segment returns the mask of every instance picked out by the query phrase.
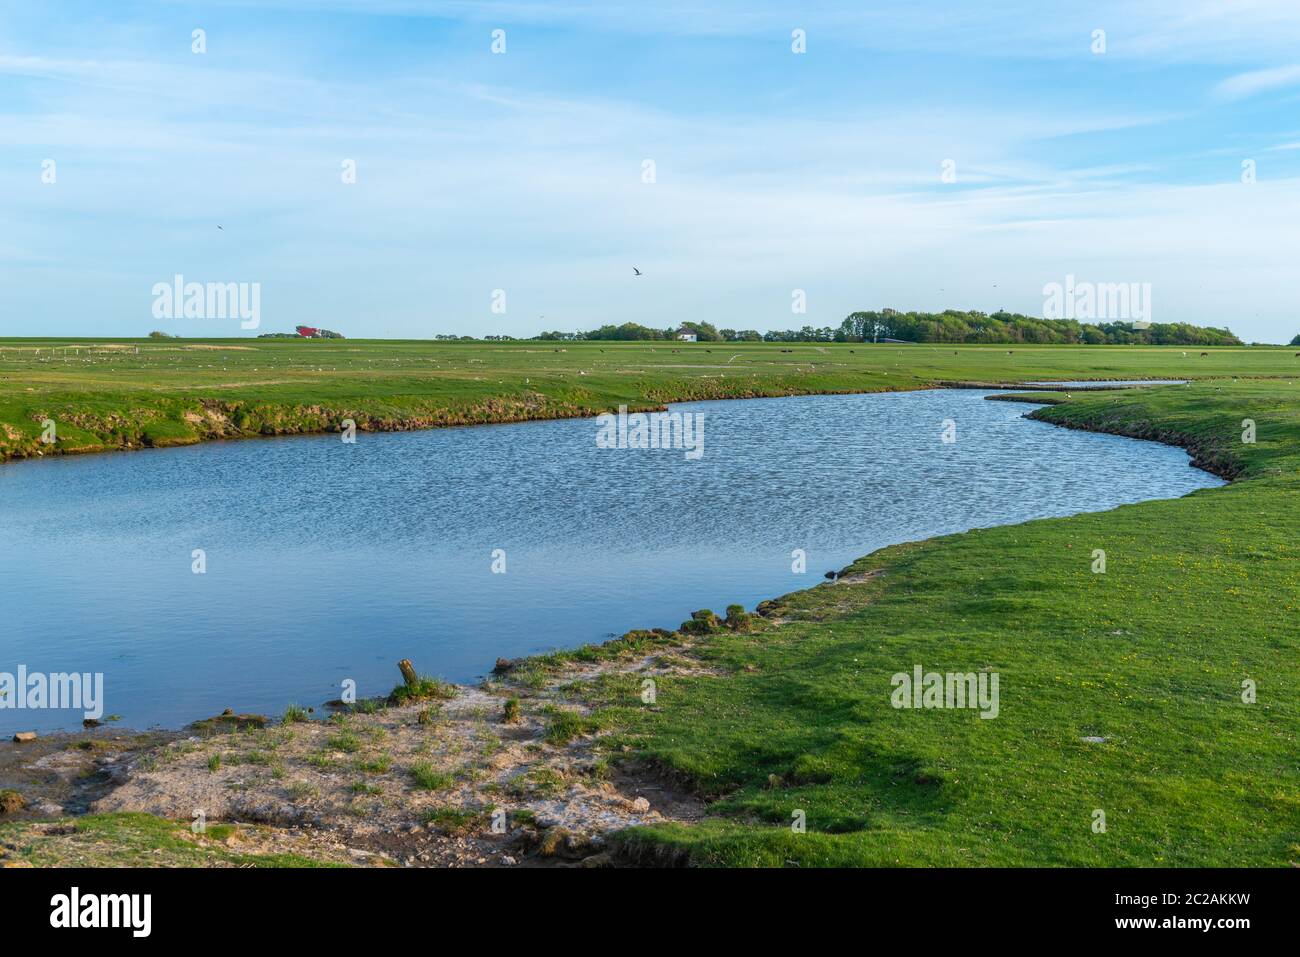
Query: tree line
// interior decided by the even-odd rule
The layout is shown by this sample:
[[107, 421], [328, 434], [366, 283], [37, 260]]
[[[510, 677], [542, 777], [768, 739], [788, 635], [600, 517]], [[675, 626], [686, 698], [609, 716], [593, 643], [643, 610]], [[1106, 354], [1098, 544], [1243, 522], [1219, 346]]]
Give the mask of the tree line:
[[681, 327], [694, 333], [699, 341], [839, 342], [877, 342], [885, 340], [926, 343], [1123, 344], [1146, 345], [1241, 345], [1240, 340], [1227, 328], [1206, 327], [1183, 323], [1153, 323], [1141, 329], [1128, 322], [1082, 322], [1071, 319], [1045, 319], [1000, 311], [989, 314], [978, 311], [945, 310], [939, 313], [905, 312], [887, 308], [876, 311], [860, 311], [849, 314], [838, 327], [813, 327], [761, 333], [755, 330], [719, 329], [709, 322], [682, 322], [679, 327], [658, 329], [634, 323], [608, 324], [586, 332], [547, 331], [533, 338], [540, 340], [563, 341], [602, 340], [629, 341], [675, 340]]

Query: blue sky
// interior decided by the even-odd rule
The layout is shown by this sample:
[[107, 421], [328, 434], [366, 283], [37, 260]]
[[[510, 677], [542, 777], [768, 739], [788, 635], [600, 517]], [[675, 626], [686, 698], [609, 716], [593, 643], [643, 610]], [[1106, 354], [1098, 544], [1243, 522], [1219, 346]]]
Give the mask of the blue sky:
[[[0, 7], [0, 335], [253, 335], [310, 322], [357, 336], [424, 338], [438, 333], [526, 335], [630, 320], [663, 327], [688, 319], [757, 330], [835, 324], [855, 308], [1000, 308], [1041, 315], [1044, 285], [1065, 280], [1151, 283], [1154, 320], [1230, 326], [1246, 339], [1285, 341], [1300, 330], [1292, 284], [1300, 238], [1300, 4], [1273, 0], [1112, 2], [630, 3], [425, 2], [421, 0], [205, 2], [48, 2]], [[262, 328], [248, 333], [233, 319], [154, 319], [152, 286], [179, 273], [189, 281], [261, 283]], [[791, 314], [793, 289], [806, 290], [807, 314]], [[806, 30], [807, 53], [791, 52], [793, 29]], [[195, 28], [206, 30], [207, 53], [190, 52]], [[505, 30], [506, 53], [491, 53], [495, 29]], [[343, 161], [356, 161], [356, 183], [342, 182]], [[505, 290], [506, 313], [491, 312], [495, 289]], [[55, 160], [56, 182], [41, 182], [46, 159]], [[656, 182], [642, 182], [644, 160], [655, 161]], [[1241, 181], [1245, 160], [1255, 162], [1256, 182]], [[1091, 52], [1097, 29], [1105, 30], [1105, 53]], [[955, 163], [956, 182], [942, 181], [944, 160]]]

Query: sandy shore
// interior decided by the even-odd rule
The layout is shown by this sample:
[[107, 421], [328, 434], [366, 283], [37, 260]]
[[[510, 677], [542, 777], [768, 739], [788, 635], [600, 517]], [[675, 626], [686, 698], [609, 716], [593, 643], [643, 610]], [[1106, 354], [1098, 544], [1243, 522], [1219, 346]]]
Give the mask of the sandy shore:
[[603, 732], [584, 724], [583, 683], [620, 676], [641, 680], [668, 673], [702, 672], [688, 636], [676, 634], [661, 653], [623, 655], [594, 663], [550, 662], [543, 673], [527, 662], [479, 686], [441, 685], [436, 694], [405, 704], [365, 702], [322, 719], [271, 722], [260, 716], [227, 715], [224, 720], [198, 722], [183, 732], [146, 734], [104, 729], [0, 745], [0, 788], [16, 788], [28, 805], [0, 820], [33, 821], [25, 837], [69, 845], [51, 855], [67, 864], [102, 862], [78, 851], [66, 818], [84, 813], [140, 812], [175, 821], [202, 820], [202, 827], [182, 831], [200, 845], [214, 840], [245, 855], [292, 853], [327, 863], [384, 866], [610, 865], [616, 862], [605, 837], [624, 828], [669, 820], [690, 821], [701, 817], [705, 806], [654, 773], [623, 760]]

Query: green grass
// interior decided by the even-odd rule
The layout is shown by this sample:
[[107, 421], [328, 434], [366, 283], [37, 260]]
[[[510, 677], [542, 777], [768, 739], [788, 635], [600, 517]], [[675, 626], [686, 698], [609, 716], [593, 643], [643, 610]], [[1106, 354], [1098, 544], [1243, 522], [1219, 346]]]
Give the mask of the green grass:
[[392, 757], [387, 754], [382, 754], [374, 758], [357, 761], [355, 766], [358, 771], [369, 774], [382, 774], [386, 773], [390, 770], [392, 763]]
[[414, 702], [432, 699], [437, 700], [449, 700], [455, 697], [456, 691], [455, 686], [441, 679], [427, 676], [420, 676], [416, 684], [412, 686], [403, 683], [396, 686], [391, 693], [388, 700], [395, 705], [402, 705]]
[[562, 793], [566, 785], [565, 779], [561, 772], [553, 768], [544, 766], [530, 769], [517, 776], [511, 783], [509, 789], [515, 795], [525, 799], [554, 797]]
[[327, 738], [327, 746], [333, 750], [348, 753], [355, 753], [363, 747], [361, 740], [356, 734], [349, 731], [343, 731]]
[[419, 762], [411, 766], [411, 775], [414, 786], [419, 789], [428, 790], [446, 790], [454, 785], [454, 777], [449, 773], [436, 771], [429, 762]]
[[[711, 638], [702, 652], [727, 678], [662, 677], [656, 711], [611, 706], [606, 713], [640, 754], [717, 801], [708, 820], [692, 827], [666, 825], [625, 834], [621, 847], [635, 858], [725, 865], [841, 865], [1288, 866], [1300, 864], [1300, 596], [1296, 573], [1300, 542], [1300, 382], [1224, 381], [1189, 387], [1080, 396], [1033, 413], [1048, 421], [1184, 443], [1239, 480], [1228, 487], [1096, 513], [966, 533], [882, 550], [855, 563], [849, 572], [884, 571], [863, 584], [818, 586], [775, 603], [784, 627], [752, 636], [725, 633]], [[893, 709], [890, 677], [918, 665], [940, 672], [998, 672], [1001, 715], [988, 721], [972, 711]], [[1245, 418], [1256, 420], [1257, 443], [1241, 442]], [[1106, 551], [1106, 573], [1092, 573], [1094, 549]], [[805, 834], [789, 826], [797, 809], [807, 816]], [[1257, 683], [1257, 701], [1242, 701], [1247, 679]], [[1094, 811], [1106, 812], [1106, 832], [1092, 830]]]
[[592, 718], [570, 711], [556, 709], [551, 713], [542, 738], [548, 743], [557, 746], [566, 744], [578, 737], [593, 734], [600, 728], [599, 722]]
[[67, 827], [52, 830], [30, 822], [14, 822], [0, 825], [0, 863], [16, 862], [43, 867], [307, 867], [340, 866], [289, 853], [255, 854], [234, 852], [218, 844], [231, 830], [223, 825], [210, 825], [203, 839], [189, 834], [189, 823], [168, 820], [141, 813], [86, 814], [70, 822]]
[[427, 808], [421, 815], [422, 823], [433, 825], [449, 835], [463, 836], [472, 832], [484, 830], [490, 825], [491, 819], [490, 811], [486, 809], [471, 809], [447, 807]]
[[[363, 431], [591, 415], [624, 404], [645, 409], [676, 400], [908, 389], [952, 381], [1016, 382], [1031, 379], [1289, 375], [1300, 370], [1300, 362], [1287, 347], [1182, 348], [1172, 347], [996, 346], [733, 343], [438, 343], [421, 341], [202, 339], [29, 339], [0, 339], [0, 458], [191, 443], [207, 439], [340, 430], [348, 417]], [[41, 443], [43, 420], [56, 422], [56, 443]]]

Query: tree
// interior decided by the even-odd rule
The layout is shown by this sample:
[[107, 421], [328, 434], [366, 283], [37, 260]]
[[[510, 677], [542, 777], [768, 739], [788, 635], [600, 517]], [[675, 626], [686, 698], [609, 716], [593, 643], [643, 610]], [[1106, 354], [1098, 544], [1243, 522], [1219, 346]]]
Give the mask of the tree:
[[576, 337], [591, 340], [607, 340], [630, 341], [661, 340], [669, 337], [664, 331], [649, 328], [636, 323], [627, 322], [617, 326], [609, 324]]
[[698, 341], [724, 341], [724, 336], [710, 323], [706, 322], [700, 323], [685, 321], [681, 325], [695, 333]]
[[[1154, 323], [1138, 330], [1128, 321], [1082, 323], [1072, 319], [1044, 319], [1000, 310], [993, 313], [949, 309], [939, 313], [903, 312], [885, 307], [877, 311], [858, 311], [848, 314], [837, 327], [817, 327], [806, 325], [799, 329], [771, 330], [761, 335], [753, 330], [716, 329], [712, 323], [684, 321], [681, 325], [695, 334], [699, 341], [838, 342], [875, 342], [887, 339], [929, 343], [1001, 343], [1120, 345], [1241, 345], [1240, 340], [1227, 328], [1200, 327], [1184, 323]], [[640, 340], [676, 339], [676, 329], [656, 330], [631, 322], [620, 325], [607, 325], [586, 333], [542, 333], [539, 339]], [[1300, 347], [1300, 335], [1291, 342]]]

